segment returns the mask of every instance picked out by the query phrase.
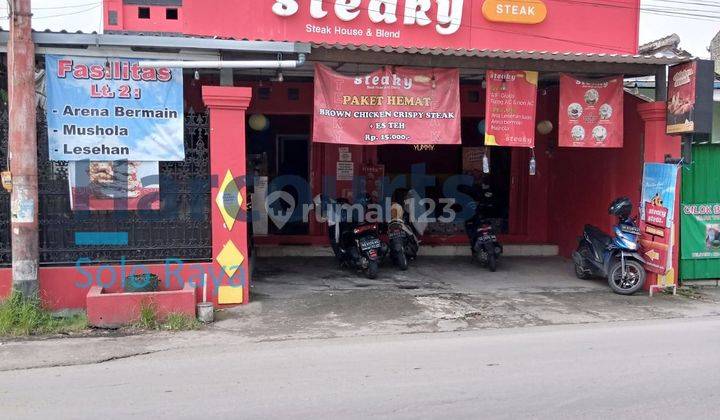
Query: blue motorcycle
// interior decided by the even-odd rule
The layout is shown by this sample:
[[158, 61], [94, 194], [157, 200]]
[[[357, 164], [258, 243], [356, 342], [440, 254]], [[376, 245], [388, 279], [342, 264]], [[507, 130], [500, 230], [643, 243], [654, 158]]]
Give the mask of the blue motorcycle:
[[618, 217], [619, 221], [613, 229], [615, 237], [611, 237], [594, 226], [586, 225], [577, 249], [573, 254], [576, 276], [581, 279], [585, 279], [595, 276], [606, 278], [611, 289], [616, 293], [624, 295], [632, 295], [643, 287], [647, 275], [644, 266], [645, 261], [638, 252], [640, 231], [634, 220], [630, 216], [632, 209], [632, 203], [627, 197], [616, 199], [609, 207], [609, 213]]

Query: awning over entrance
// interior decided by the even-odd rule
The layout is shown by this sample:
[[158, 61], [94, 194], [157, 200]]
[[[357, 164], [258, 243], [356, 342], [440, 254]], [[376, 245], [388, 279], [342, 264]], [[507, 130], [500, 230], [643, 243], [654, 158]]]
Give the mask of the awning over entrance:
[[675, 64], [686, 59], [678, 56], [589, 53], [575, 53], [551, 51], [497, 50], [484, 49], [480, 50], [425, 48], [383, 47], [367, 45], [333, 44], [312, 44], [312, 52], [310, 57], [311, 61], [338, 62], [384, 65], [400, 65], [430, 67], [447, 67], [481, 69], [519, 69], [546, 72], [568, 71], [578, 74], [624, 74], [628, 76], [654, 75], [658, 67]]

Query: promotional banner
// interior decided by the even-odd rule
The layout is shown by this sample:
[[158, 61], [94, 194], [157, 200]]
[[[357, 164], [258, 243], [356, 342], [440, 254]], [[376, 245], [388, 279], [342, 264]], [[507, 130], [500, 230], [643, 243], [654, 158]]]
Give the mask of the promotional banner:
[[370, 196], [372, 203], [382, 203], [383, 196], [383, 181], [385, 173], [385, 166], [381, 164], [366, 163], [361, 166], [360, 175], [364, 181], [364, 185], [360, 189]]
[[705, 204], [682, 204], [681, 225], [682, 232], [681, 249], [681, 256], [683, 260], [692, 259], [713, 259], [720, 258], [720, 203], [707, 203]]
[[666, 274], [672, 266], [672, 249], [674, 241], [675, 214], [674, 216], [678, 169], [676, 165], [655, 163], [647, 163], [644, 168], [640, 214], [641, 218], [640, 225], [641, 233], [640, 242], [642, 255], [646, 262], [646, 270], [660, 274]]
[[183, 82], [182, 70], [166, 68], [141, 68], [136, 59], [82, 57], [46, 55], [47, 104], [46, 109], [50, 160], [70, 161], [89, 160], [113, 161], [118, 160], [141, 161], [151, 159], [157, 161], [184, 161]]
[[458, 69], [420, 69], [403, 67], [385, 68], [370, 74], [359, 76], [343, 76], [322, 65], [317, 64], [315, 72], [315, 88], [313, 130], [313, 142], [364, 145], [402, 144], [460, 144], [460, 118], [459, 73]]
[[538, 76], [538, 72], [528, 71], [502, 71], [488, 70], [486, 74], [486, 111], [485, 134], [485, 146], [534, 147]]
[[152, 210], [160, 210], [159, 162], [113, 161], [83, 161], [81, 162], [69, 162], [68, 175], [71, 210], [75, 211]]
[[712, 129], [714, 66], [713, 62], [709, 60], [696, 60], [676, 65], [670, 67], [668, 79], [667, 134], [710, 134]]
[[623, 144], [623, 76], [603, 79], [579, 79], [563, 73], [560, 78], [559, 136], [558, 142], [560, 147], [622, 148]]

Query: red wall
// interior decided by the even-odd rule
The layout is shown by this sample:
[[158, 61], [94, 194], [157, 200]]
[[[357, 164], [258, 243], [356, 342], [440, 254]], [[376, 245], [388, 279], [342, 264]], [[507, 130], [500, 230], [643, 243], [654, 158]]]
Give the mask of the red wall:
[[[432, 23], [424, 26], [404, 24], [404, 7], [398, 7], [395, 24], [371, 23], [368, 13], [369, 0], [362, 0], [357, 18], [349, 22], [341, 21], [333, 11], [334, 0], [325, 0], [323, 5], [328, 14], [322, 20], [310, 17], [309, 0], [298, 0], [299, 9], [293, 16], [281, 17], [272, 12], [275, 1], [183, 0], [178, 21], [166, 20], [163, 7], [152, 7], [150, 19], [137, 19], [139, 5], [122, 5], [122, 0], [104, 0], [104, 30], [113, 30], [167, 32], [180, 32], [188, 35], [217, 36], [226, 38], [261, 40], [320, 42], [390, 46], [480, 49], [501, 49], [574, 52], [637, 53], [640, 0], [604, 0], [592, 1], [543, 0], [548, 12], [545, 20], [538, 24], [521, 24], [489, 21], [483, 16], [482, 7], [485, 0], [465, 0], [460, 28], [450, 35], [440, 35], [436, 29], [438, 10], [437, 3], [432, 1], [428, 16]], [[110, 25], [107, 16], [109, 11], [116, 11], [120, 16], [117, 25]], [[308, 25], [329, 29], [329, 34], [308, 30]], [[338, 30], [359, 30], [361, 35], [337, 33]], [[394, 32], [391, 36], [377, 34], [376, 29]]]
[[[87, 295], [91, 287], [85, 285], [89, 282], [88, 276], [93, 277], [92, 285], [107, 285], [106, 291], [117, 292], [122, 290], [121, 272], [125, 275], [134, 274], [143, 274], [141, 270], [130, 265], [124, 267], [117, 265], [103, 267], [99, 266], [83, 266], [81, 272], [76, 266], [66, 267], [41, 267], [39, 271], [40, 289], [40, 294], [46, 307], [51, 310], [74, 309], [80, 309], [85, 308]], [[198, 302], [202, 300], [202, 272], [208, 273], [208, 301], [213, 296], [212, 274], [221, 279], [221, 267], [210, 263], [185, 263], [180, 269], [180, 275], [184, 282], [193, 281], [198, 287], [196, 294]], [[161, 279], [160, 290], [180, 290], [182, 286], [177, 276], [166, 276], [178, 269], [177, 265], [148, 264], [145, 268], [149, 272], [158, 275]], [[11, 290], [11, 268], [1, 268], [0, 273], [0, 299], [8, 296]], [[170, 281], [168, 288], [165, 283], [166, 278]]]
[[577, 246], [577, 237], [581, 235], [584, 224], [593, 224], [609, 233], [611, 227], [617, 221], [606, 212], [612, 200], [622, 196], [627, 196], [633, 200], [635, 215], [640, 197], [643, 162], [643, 139], [644, 125], [637, 111], [637, 106], [644, 101], [625, 93], [624, 100], [624, 147], [620, 149], [587, 149], [557, 148], [551, 152], [549, 160], [551, 167], [548, 190], [548, 241], [559, 245], [561, 255], [568, 257]]

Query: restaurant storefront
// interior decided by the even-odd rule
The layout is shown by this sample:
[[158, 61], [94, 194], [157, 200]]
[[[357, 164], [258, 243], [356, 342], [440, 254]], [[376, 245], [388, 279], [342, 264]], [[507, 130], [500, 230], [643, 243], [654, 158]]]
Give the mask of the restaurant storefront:
[[[109, 33], [174, 33], [199, 42], [206, 36], [250, 41], [233, 41], [251, 45], [276, 40], [302, 43], [307, 49], [283, 52], [220, 50], [220, 61], [277, 60], [277, 68], [257, 68], [241, 65], [220, 69], [188, 63], [183, 93], [185, 112], [209, 112], [210, 173], [219, 178], [210, 191], [211, 255], [203, 264], [224, 267], [227, 258], [248, 273], [247, 221], [243, 218], [229, 220], [220, 198], [235, 178], [246, 174], [256, 196], [293, 197], [294, 209], [273, 220], [273, 206], [253, 206], [254, 240], [261, 255], [310, 255], [313, 248], [327, 251], [328, 236], [326, 224], [304, 214], [318, 193], [353, 200], [366, 193], [381, 203], [399, 189], [414, 188], [437, 207], [423, 239], [423, 247], [467, 246], [461, 219], [439, 220], [447, 204], [459, 215], [465, 209], [453, 200], [476, 191], [492, 190], [492, 216], [502, 241], [522, 252], [569, 256], [585, 223], [608, 226], [607, 205], [616, 197], [627, 196], [638, 204], [644, 163], [680, 155], [680, 139], [665, 135], [665, 102], [648, 102], [622, 90], [622, 77], [664, 75], [666, 66], [678, 62], [674, 57], [637, 56], [639, 1], [603, 2], [594, 5], [556, 1], [414, 1], [370, 0], [241, 2], [225, 8], [222, 1], [144, 1], [104, 0], [105, 31]], [[69, 299], [62, 298], [64, 286], [54, 279], [52, 290], [58, 308], [83, 306], [79, 292]], [[409, 91], [401, 103], [385, 94], [351, 93], [357, 87], [378, 91], [390, 85]], [[514, 96], [503, 110], [489, 104], [488, 97], [509, 90]], [[239, 300], [210, 297], [217, 303], [241, 303], [249, 301], [249, 285], [245, 280]], [[581, 123], [575, 106], [585, 100], [584, 112], [598, 115]], [[235, 184], [243, 211], [247, 203], [247, 189]], [[324, 93], [317, 72], [326, 69], [329, 85]], [[578, 94], [567, 87], [568, 80], [587, 87]], [[347, 107], [357, 107], [344, 122], [337, 119]], [[279, 63], [296, 59], [302, 66], [285, 68]], [[338, 106], [319, 106], [323, 93], [328, 98]], [[425, 106], [445, 101], [442, 106], [412, 114]], [[613, 91], [613, 102], [604, 102], [605, 88]], [[514, 91], [516, 78], [526, 80], [525, 86]], [[71, 266], [60, 274], [72, 281]], [[233, 277], [226, 270], [223, 286]], [[175, 60], [193, 61], [178, 54]]]

